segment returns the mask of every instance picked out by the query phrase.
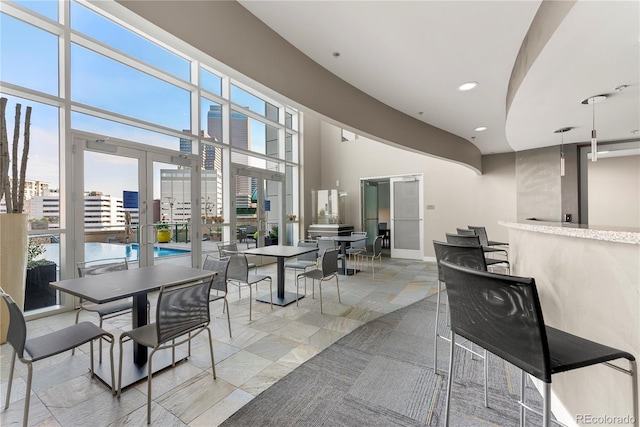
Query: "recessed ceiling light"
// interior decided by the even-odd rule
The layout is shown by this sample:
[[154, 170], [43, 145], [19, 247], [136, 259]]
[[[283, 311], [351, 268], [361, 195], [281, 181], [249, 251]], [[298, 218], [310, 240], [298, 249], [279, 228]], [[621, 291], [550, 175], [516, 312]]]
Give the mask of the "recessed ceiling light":
[[473, 89], [479, 85], [479, 83], [475, 81], [471, 81], [471, 82], [464, 83], [459, 86], [458, 89], [458, 90], [463, 91], [467, 91]]
[[487, 130], [487, 127], [485, 126], [481, 126], [474, 129], [477, 132], [481, 132]]

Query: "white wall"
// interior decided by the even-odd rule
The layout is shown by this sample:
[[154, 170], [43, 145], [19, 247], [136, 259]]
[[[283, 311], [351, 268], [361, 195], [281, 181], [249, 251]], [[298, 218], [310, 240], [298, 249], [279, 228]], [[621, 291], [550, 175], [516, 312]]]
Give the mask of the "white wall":
[[628, 156], [626, 157], [600, 158], [597, 162], [588, 162], [588, 200], [589, 222], [592, 225], [640, 228], [640, 156]]
[[[469, 225], [485, 225], [491, 240], [508, 241], [508, 231], [497, 224], [498, 220], [516, 221], [516, 209], [515, 154], [483, 156], [483, 175], [478, 175], [466, 167], [397, 148], [361, 136], [354, 141], [341, 142], [340, 128], [324, 122], [321, 126], [321, 150], [320, 154], [321, 172], [320, 184], [324, 189], [335, 188], [336, 180], [340, 181], [340, 190], [348, 192], [348, 221], [358, 228], [360, 223], [359, 179], [367, 178], [418, 173], [424, 174], [425, 209], [427, 205], [435, 205], [435, 210], [425, 210], [425, 230], [424, 238], [425, 256], [434, 257], [432, 240], [445, 240], [445, 232], [455, 232], [456, 227], [465, 227]], [[305, 192], [311, 191], [305, 186]]]

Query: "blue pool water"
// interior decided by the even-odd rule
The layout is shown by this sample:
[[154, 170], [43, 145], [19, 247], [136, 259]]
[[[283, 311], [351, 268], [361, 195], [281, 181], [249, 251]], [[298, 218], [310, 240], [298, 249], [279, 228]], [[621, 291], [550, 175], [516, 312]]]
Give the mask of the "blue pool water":
[[[136, 261], [139, 259], [138, 248], [138, 244], [116, 244], [92, 242], [90, 243], [85, 243], [85, 260], [88, 261], [116, 257], [125, 257], [129, 261]], [[154, 247], [154, 257], [161, 257], [177, 255], [184, 255], [191, 252], [187, 249], [181, 249], [158, 247]], [[48, 259], [59, 263], [59, 244], [53, 243], [45, 245], [45, 253], [38, 258]]]

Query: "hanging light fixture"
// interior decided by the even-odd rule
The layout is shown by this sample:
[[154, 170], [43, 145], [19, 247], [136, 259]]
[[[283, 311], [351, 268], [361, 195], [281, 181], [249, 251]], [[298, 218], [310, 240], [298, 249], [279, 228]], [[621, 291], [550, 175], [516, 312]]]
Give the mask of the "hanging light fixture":
[[553, 132], [556, 133], [561, 133], [561, 138], [560, 159], [560, 177], [565, 176], [565, 158], [563, 148], [564, 141], [563, 140], [563, 136], [565, 132], [569, 131], [573, 128], [571, 127], [564, 127], [566, 128], [561, 128]]
[[595, 162], [597, 161], [597, 142], [595, 124], [595, 104], [604, 101], [607, 97], [607, 95], [598, 95], [586, 99], [581, 102], [583, 104], [592, 104], [592, 120], [591, 143], [591, 151], [592, 161]]

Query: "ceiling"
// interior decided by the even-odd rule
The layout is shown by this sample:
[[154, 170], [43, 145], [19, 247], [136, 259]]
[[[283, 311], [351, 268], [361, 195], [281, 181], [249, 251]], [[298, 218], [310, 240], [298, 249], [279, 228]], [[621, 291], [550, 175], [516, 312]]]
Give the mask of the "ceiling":
[[[599, 141], [616, 141], [640, 138], [640, 99], [639, 90], [640, 68], [640, 3], [635, 1], [578, 1], [553, 34], [524, 77], [507, 112], [507, 88], [518, 52], [542, 1], [253, 1], [239, 0], [244, 7], [302, 52], [335, 75], [382, 102], [408, 115], [471, 141], [484, 154], [517, 151], [560, 144], [560, 136], [553, 131], [567, 126], [574, 129], [564, 134], [564, 143], [589, 141], [592, 126], [593, 106], [580, 104], [582, 100], [600, 94], [610, 94], [606, 101], [595, 105], [595, 120]], [[477, 81], [480, 85], [471, 91], [461, 92], [456, 88], [467, 81]], [[614, 87], [627, 84], [626, 90], [615, 92]], [[473, 130], [483, 125], [488, 129], [481, 132]]]

